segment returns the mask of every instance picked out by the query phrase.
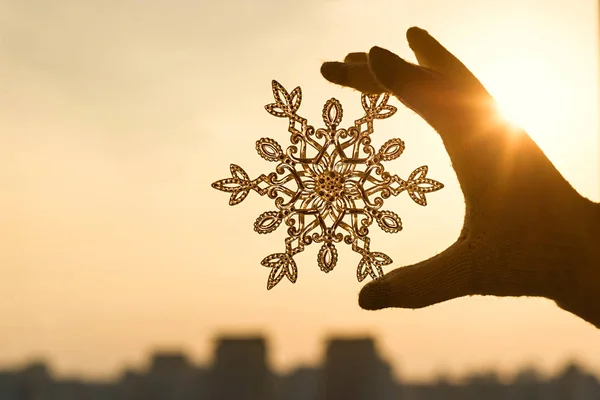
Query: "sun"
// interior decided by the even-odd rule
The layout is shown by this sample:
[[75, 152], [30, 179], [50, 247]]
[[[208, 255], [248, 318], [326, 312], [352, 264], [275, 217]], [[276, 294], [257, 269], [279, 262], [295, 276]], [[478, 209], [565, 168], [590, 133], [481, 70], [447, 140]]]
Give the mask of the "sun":
[[554, 141], [553, 137], [562, 133], [557, 131], [557, 126], [562, 126], [572, 113], [572, 104], [573, 100], [568, 86], [561, 77], [561, 73], [558, 66], [545, 64], [540, 60], [530, 56], [521, 55], [500, 62], [496, 62], [481, 74], [481, 80], [498, 103], [499, 112], [510, 122], [516, 126], [523, 128], [541, 147], [550, 146]]

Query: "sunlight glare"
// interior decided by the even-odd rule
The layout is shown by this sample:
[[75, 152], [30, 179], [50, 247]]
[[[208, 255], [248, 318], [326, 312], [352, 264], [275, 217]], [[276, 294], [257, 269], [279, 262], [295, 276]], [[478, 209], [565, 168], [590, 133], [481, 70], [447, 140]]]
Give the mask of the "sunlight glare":
[[546, 65], [532, 57], [514, 57], [514, 59], [494, 63], [482, 76], [482, 81], [497, 102], [501, 114], [510, 122], [528, 132], [541, 147], [554, 147], [556, 137], [562, 133], [556, 128], [565, 124], [572, 113], [571, 107], [572, 97], [569, 87], [564, 83], [556, 66]]

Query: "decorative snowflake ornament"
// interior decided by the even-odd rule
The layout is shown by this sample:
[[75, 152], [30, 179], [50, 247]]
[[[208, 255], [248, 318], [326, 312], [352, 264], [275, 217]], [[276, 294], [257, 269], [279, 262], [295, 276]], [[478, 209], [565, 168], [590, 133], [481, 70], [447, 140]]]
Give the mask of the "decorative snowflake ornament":
[[320, 270], [330, 272], [336, 266], [338, 255], [335, 244], [343, 241], [362, 257], [357, 268], [357, 281], [362, 281], [369, 275], [375, 280], [383, 275], [382, 266], [391, 264], [392, 260], [387, 254], [370, 250], [369, 226], [375, 221], [386, 233], [398, 233], [402, 228], [401, 218], [393, 212], [381, 209], [385, 199], [406, 191], [413, 201], [422, 206], [426, 205], [425, 194], [442, 189], [444, 185], [427, 177], [428, 166], [419, 167], [405, 180], [384, 170], [383, 162], [398, 159], [405, 147], [404, 141], [396, 138], [387, 141], [377, 152], [371, 144], [374, 120], [390, 118], [397, 110], [387, 103], [390, 95], [362, 95], [362, 106], [366, 114], [347, 129], [338, 128], [343, 116], [341, 103], [333, 98], [326, 102], [322, 115], [326, 128], [316, 129], [296, 113], [300, 106], [302, 98], [300, 86], [289, 93], [277, 82], [273, 80], [272, 87], [275, 102], [264, 107], [272, 116], [289, 119], [290, 146], [285, 151], [274, 139], [262, 138], [256, 142], [256, 150], [263, 159], [277, 164], [275, 171], [252, 180], [242, 168], [234, 164], [230, 166], [232, 177], [214, 182], [211, 187], [231, 194], [229, 204], [233, 206], [242, 202], [251, 190], [274, 199], [276, 210], [263, 212], [254, 223], [254, 230], [262, 235], [273, 232], [284, 222], [288, 226], [284, 252], [271, 254], [262, 260], [261, 265], [271, 268], [266, 289], [271, 289], [286, 276], [294, 284], [298, 274], [293, 256], [302, 251], [313, 242], [322, 243], [317, 259]]

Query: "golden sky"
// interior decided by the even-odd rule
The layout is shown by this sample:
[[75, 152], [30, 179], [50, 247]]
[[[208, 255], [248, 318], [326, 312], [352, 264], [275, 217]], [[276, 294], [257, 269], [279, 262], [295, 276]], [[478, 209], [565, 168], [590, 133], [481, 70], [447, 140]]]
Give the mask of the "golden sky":
[[[253, 177], [273, 169], [254, 152], [254, 141], [267, 135], [285, 144], [287, 124], [267, 114], [262, 106], [272, 101], [270, 81], [276, 79], [289, 89], [301, 85], [305, 99], [299, 112], [317, 125], [324, 101], [334, 96], [343, 102], [347, 123], [359, 116], [359, 94], [329, 84], [318, 75], [321, 62], [380, 45], [414, 61], [403, 34], [413, 24], [425, 28], [465, 62], [498, 98], [506, 113], [522, 123], [566, 178], [586, 197], [599, 201], [597, 8], [594, 0], [422, 0], [418, 1], [316, 0], [295, 1], [257, 0], [196, 1], [188, 0], [61, 0], [51, 1], [0, 0], [0, 294], [0, 367], [37, 357], [49, 358], [60, 374], [98, 376], [114, 375], [124, 364], [140, 365], [154, 347], [185, 349], [200, 362], [210, 361], [213, 337], [220, 332], [266, 332], [270, 339], [273, 365], [282, 369], [319, 360], [322, 342], [330, 333], [372, 333], [378, 336], [380, 348], [404, 378], [425, 378], [442, 370], [454, 374], [480, 368], [497, 368], [507, 372], [527, 363], [551, 372], [573, 357], [600, 373], [597, 351], [600, 331], [544, 300], [471, 297], [420, 310], [361, 311], [357, 305], [356, 256], [341, 248], [339, 266], [327, 276], [318, 270], [314, 245], [298, 256], [299, 278], [295, 286], [286, 281], [267, 293], [265, 286], [268, 271], [258, 263], [281, 246], [285, 231], [258, 236], [251, 227], [258, 214], [272, 208], [271, 200], [253, 194], [237, 207], [228, 207], [226, 194], [210, 189], [211, 182], [228, 176], [231, 161], [241, 166]], [[404, 231], [392, 236], [373, 229], [373, 247], [388, 253], [399, 267], [428, 257], [450, 245], [460, 232], [464, 202], [440, 139], [419, 117], [402, 108], [394, 118], [378, 123], [374, 140], [376, 146], [395, 136], [407, 142], [403, 156], [388, 166], [403, 177], [422, 164], [430, 166], [430, 176], [446, 184], [445, 190], [429, 195], [429, 205], [423, 209], [406, 198], [388, 200], [389, 207], [403, 217]]]

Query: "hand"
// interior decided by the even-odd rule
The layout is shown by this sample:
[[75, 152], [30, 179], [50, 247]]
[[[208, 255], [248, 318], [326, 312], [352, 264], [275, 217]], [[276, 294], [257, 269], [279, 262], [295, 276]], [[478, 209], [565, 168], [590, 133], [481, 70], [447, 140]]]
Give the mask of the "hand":
[[382, 48], [374, 47], [368, 53], [350, 53], [343, 62], [325, 62], [320, 71], [328, 81], [369, 93], [390, 92], [429, 123], [440, 135], [459, 180], [466, 204], [464, 226], [457, 241], [444, 252], [415, 265], [399, 268], [366, 285], [360, 293], [359, 304], [366, 309], [378, 309], [390, 307], [419, 308], [467, 295], [521, 296], [540, 296], [555, 300], [559, 306], [600, 327], [600, 207], [578, 194], [561, 175], [541, 150], [525, 132], [510, 125], [499, 116], [495, 102], [483, 86], [467, 68], [424, 30], [412, 27], [407, 33], [407, 39], [419, 62], [419, 66], [405, 61], [396, 55]]

